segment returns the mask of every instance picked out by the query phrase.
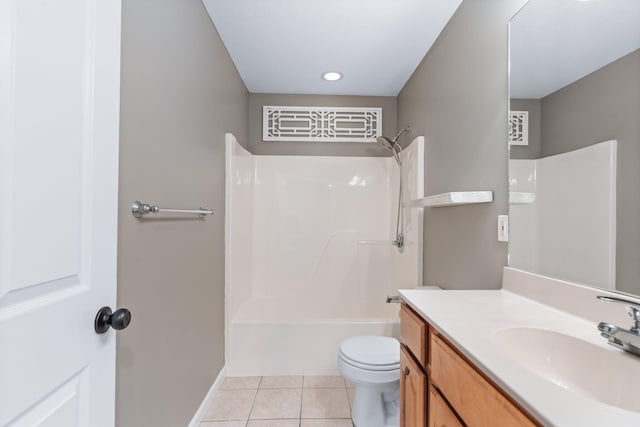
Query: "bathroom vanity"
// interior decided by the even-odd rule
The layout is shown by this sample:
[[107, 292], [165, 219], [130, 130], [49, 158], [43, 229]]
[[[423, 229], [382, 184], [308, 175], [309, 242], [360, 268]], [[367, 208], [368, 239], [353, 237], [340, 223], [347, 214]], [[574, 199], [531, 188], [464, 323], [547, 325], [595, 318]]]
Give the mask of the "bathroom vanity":
[[595, 328], [599, 321], [608, 321], [626, 326], [630, 321], [622, 306], [601, 301], [595, 297], [606, 292], [505, 267], [502, 290], [451, 291], [401, 290], [401, 394], [400, 427], [489, 426], [640, 426], [640, 405], [634, 391], [640, 378], [640, 358], [608, 345]]
[[540, 425], [524, 411], [504, 392], [470, 362], [435, 328], [431, 325], [404, 302], [401, 307], [401, 418], [400, 427], [429, 426], [461, 427], [465, 425], [520, 426], [529, 426]]

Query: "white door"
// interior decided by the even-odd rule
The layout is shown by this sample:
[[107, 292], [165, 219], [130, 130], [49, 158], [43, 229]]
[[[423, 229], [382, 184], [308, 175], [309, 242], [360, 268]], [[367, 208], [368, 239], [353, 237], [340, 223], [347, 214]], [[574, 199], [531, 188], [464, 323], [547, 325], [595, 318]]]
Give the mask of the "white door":
[[120, 0], [0, 0], [0, 426], [114, 426], [115, 330], [99, 336], [94, 330], [94, 317], [101, 306], [114, 306], [116, 293], [117, 180], [118, 146], [120, 33]]

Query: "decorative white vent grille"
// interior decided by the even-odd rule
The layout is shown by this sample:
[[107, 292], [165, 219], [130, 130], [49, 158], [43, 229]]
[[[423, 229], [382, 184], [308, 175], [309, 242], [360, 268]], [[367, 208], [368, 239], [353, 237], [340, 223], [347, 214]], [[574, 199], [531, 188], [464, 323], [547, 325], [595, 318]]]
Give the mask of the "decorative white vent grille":
[[263, 106], [263, 141], [302, 141], [325, 142], [374, 142], [382, 133], [382, 108], [346, 107], [309, 107], [287, 106]]
[[528, 146], [528, 111], [509, 111], [509, 145]]

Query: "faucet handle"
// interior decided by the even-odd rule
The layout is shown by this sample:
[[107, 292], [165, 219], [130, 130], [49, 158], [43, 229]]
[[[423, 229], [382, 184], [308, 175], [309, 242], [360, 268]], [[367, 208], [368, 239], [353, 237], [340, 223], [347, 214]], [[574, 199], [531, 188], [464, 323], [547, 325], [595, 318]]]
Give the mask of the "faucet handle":
[[613, 302], [627, 305], [626, 309], [627, 313], [634, 323], [633, 327], [630, 329], [634, 332], [640, 332], [640, 304], [634, 301], [621, 298], [605, 296], [600, 295], [596, 297], [597, 299], [608, 302]]
[[632, 332], [640, 332], [640, 309], [636, 306], [632, 305], [628, 305], [630, 306], [627, 306], [627, 314], [632, 318], [634, 322], [634, 326], [631, 329]]

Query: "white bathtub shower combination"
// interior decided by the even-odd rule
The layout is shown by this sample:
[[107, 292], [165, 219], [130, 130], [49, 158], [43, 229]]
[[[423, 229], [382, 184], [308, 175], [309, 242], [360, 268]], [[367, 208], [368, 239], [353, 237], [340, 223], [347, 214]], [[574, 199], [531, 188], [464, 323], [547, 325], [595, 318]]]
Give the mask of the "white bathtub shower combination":
[[[236, 376], [257, 375], [308, 375], [337, 374], [336, 355], [340, 341], [349, 336], [365, 334], [396, 335], [398, 331], [398, 304], [385, 304], [385, 295], [396, 293], [398, 288], [416, 287], [422, 281], [422, 209], [404, 209], [406, 247], [401, 255], [394, 246], [398, 183], [398, 166], [393, 158], [359, 157], [255, 156], [243, 149], [231, 134], [227, 134], [226, 285], [226, 310], [227, 374]], [[420, 136], [403, 153], [405, 201], [423, 196], [423, 140]]]

